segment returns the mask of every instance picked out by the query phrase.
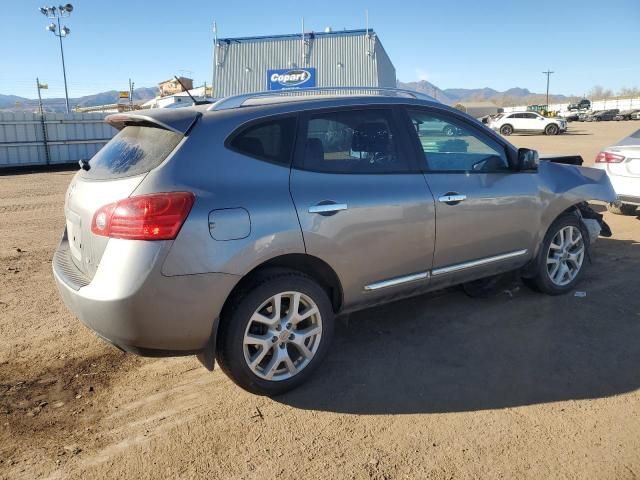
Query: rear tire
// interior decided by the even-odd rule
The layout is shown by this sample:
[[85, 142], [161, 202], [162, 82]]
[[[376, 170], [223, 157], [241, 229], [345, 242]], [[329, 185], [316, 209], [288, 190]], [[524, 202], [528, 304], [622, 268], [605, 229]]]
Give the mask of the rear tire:
[[217, 342], [216, 358], [222, 370], [240, 387], [254, 394], [271, 396], [281, 394], [295, 388], [307, 380], [322, 361], [328, 350], [333, 335], [334, 323], [334, 313], [327, 292], [310, 277], [297, 271], [279, 270], [258, 277], [244, 290], [231, 299], [230, 306], [223, 311]]
[[635, 215], [638, 207], [634, 205], [628, 204], [623, 203], [618, 201], [619, 202], [611, 203], [607, 204], [607, 208], [609, 212], [619, 215]]
[[557, 135], [559, 131], [559, 130], [558, 126], [554, 124], [550, 124], [549, 126], [548, 124], [544, 131], [545, 134], [550, 136], [553, 135]]
[[545, 235], [536, 259], [536, 275], [523, 282], [537, 291], [552, 295], [558, 295], [566, 293], [573, 289], [580, 279], [584, 271], [589, 241], [589, 236], [578, 217], [570, 213], [562, 215], [555, 220]]
[[507, 123], [500, 128], [500, 133], [505, 136], [508, 136], [512, 134], [513, 132], [513, 127]]

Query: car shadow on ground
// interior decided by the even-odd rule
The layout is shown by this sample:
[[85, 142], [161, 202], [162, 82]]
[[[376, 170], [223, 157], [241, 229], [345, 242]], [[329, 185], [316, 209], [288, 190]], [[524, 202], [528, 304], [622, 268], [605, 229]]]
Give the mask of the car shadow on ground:
[[605, 397], [635, 390], [640, 386], [640, 288], [633, 282], [640, 253], [637, 242], [601, 239], [594, 254], [594, 262], [577, 288], [586, 292], [586, 296], [567, 295], [552, 297], [532, 292], [522, 285], [499, 291], [490, 298], [473, 299], [456, 289], [418, 297], [360, 312], [338, 322], [333, 346], [324, 363], [309, 382], [292, 392], [275, 398], [279, 402], [299, 408], [358, 414], [398, 414], [467, 411], [512, 407], [557, 401]]
[[[563, 133], [559, 134], [565, 136], [586, 136], [593, 135], [592, 133], [581, 131], [580, 130], [574, 131], [568, 130]], [[543, 133], [539, 132], [520, 132], [518, 133], [513, 133], [512, 136], [523, 136], [527, 137], [532, 136], [547, 136]]]

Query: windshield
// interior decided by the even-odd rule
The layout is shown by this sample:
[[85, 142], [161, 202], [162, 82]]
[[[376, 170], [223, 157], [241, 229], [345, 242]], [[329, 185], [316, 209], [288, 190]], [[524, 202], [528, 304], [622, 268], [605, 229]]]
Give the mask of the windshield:
[[82, 173], [83, 177], [95, 179], [111, 179], [132, 176], [147, 172], [161, 164], [175, 148], [183, 137], [179, 134], [165, 129], [143, 126], [126, 126], [101, 149], [89, 162], [90, 169]]

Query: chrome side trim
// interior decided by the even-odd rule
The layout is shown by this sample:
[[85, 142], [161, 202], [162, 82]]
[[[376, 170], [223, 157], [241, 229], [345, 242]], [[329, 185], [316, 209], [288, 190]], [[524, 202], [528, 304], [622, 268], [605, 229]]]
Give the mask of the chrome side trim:
[[309, 207], [308, 212], [311, 213], [327, 213], [340, 211], [348, 209], [347, 204], [343, 203], [337, 204], [325, 204], [317, 205]]
[[479, 266], [504, 260], [524, 255], [529, 251], [524, 249], [499, 255], [476, 260], [434, 269], [431, 272], [433, 276], [441, 275], [455, 272]]
[[415, 281], [428, 279], [430, 275], [429, 272], [421, 272], [418, 273], [401, 277], [398, 277], [386, 280], [367, 285], [364, 288], [365, 291], [372, 291], [395, 286]]

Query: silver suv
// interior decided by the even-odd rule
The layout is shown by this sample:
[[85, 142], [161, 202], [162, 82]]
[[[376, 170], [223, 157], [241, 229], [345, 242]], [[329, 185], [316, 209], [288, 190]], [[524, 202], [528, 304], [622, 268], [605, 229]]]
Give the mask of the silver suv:
[[[571, 291], [582, 273], [590, 244], [600, 233], [601, 221], [584, 200], [615, 201], [615, 194], [604, 171], [540, 160], [533, 150], [517, 149], [467, 114], [407, 91], [358, 88], [347, 92], [269, 93], [226, 98], [214, 104], [178, 109], [123, 113], [106, 118], [120, 132], [75, 174], [65, 198], [66, 229], [53, 261], [54, 275], [64, 301], [81, 320], [103, 338], [125, 351], [152, 356], [195, 354], [211, 370], [215, 359], [236, 384], [252, 392], [271, 395], [289, 390], [308, 378], [328, 351], [336, 315], [517, 269], [530, 285], [551, 295]], [[447, 135], [447, 124], [456, 135]]]

